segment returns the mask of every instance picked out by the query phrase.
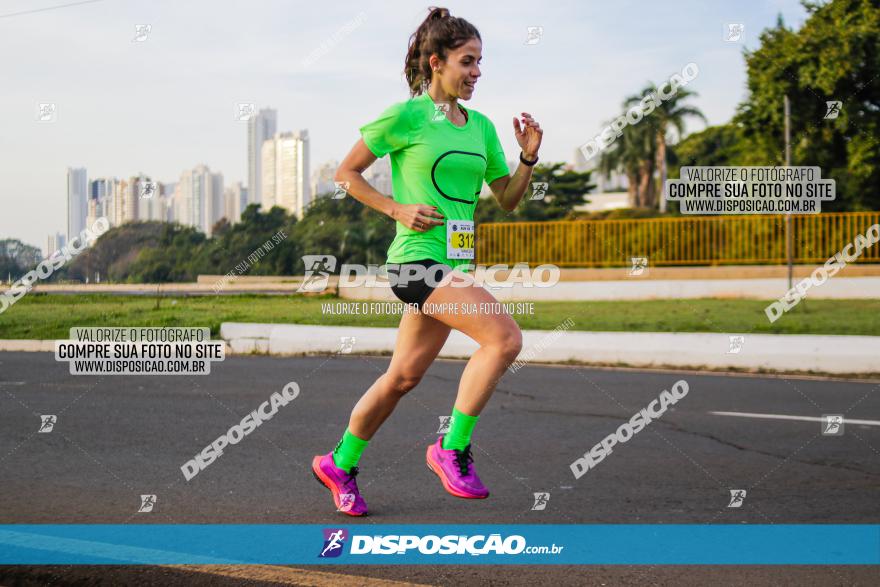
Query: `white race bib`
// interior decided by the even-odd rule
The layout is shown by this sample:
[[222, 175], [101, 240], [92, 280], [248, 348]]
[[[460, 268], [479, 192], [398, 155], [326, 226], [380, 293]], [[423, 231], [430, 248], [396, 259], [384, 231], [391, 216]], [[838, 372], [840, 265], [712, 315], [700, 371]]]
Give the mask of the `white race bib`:
[[452, 259], [474, 259], [474, 245], [475, 241], [474, 222], [467, 220], [450, 220], [446, 220], [446, 232], [447, 258]]

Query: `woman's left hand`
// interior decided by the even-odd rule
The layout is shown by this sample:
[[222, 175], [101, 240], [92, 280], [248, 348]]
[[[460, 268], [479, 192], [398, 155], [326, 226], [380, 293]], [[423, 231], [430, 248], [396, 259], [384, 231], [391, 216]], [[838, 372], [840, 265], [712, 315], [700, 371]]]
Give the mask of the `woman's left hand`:
[[542, 139], [543, 131], [537, 121], [535, 121], [529, 113], [522, 112], [522, 127], [519, 120], [515, 117], [513, 119], [515, 135], [525, 158], [532, 159], [537, 155]]

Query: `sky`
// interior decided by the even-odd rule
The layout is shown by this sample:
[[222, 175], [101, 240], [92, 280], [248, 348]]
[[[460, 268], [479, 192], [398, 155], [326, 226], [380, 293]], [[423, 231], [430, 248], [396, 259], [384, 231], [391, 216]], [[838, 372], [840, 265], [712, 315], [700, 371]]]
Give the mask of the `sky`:
[[[410, 0], [309, 2], [270, 0], [227, 1], [3, 0], [0, 10], [0, 238], [17, 238], [42, 249], [50, 232], [66, 232], [66, 168], [86, 167], [89, 178], [145, 174], [161, 182], [176, 182], [182, 171], [203, 163], [224, 174], [225, 183], [247, 182], [246, 123], [235, 120], [237, 103], [278, 109], [278, 131], [309, 129], [312, 170], [330, 159], [341, 160], [359, 137], [358, 129], [391, 104], [409, 98], [402, 68], [409, 38], [427, 14], [429, 5]], [[513, 117], [528, 111], [544, 128], [541, 161], [572, 162], [576, 148], [595, 136], [620, 110], [621, 101], [650, 82], [659, 83], [691, 62], [698, 64], [700, 74], [687, 86], [700, 94], [693, 101], [713, 125], [728, 121], [745, 95], [744, 50], [757, 48], [759, 34], [781, 15], [788, 26], [799, 28], [807, 14], [795, 0], [690, 1], [502, 1], [439, 3], [477, 27], [483, 40], [482, 77], [468, 106], [493, 120], [508, 159], [515, 162], [519, 150], [513, 132]], [[52, 123], [36, 122], [37, 103], [56, 103], [57, 119]], [[741, 42], [725, 42], [726, 23], [744, 24]], [[526, 44], [528, 27], [544, 27], [538, 44]], [[134, 42], [137, 24], [151, 26], [145, 41]], [[687, 131], [701, 130], [704, 124], [693, 120]]]

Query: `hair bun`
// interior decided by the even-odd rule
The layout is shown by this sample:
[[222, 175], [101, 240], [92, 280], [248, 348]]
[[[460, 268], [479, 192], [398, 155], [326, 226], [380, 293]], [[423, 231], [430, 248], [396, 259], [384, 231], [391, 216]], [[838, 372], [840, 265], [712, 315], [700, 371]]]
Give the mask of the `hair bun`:
[[413, 97], [424, 92], [432, 79], [432, 72], [429, 62], [430, 57], [435, 54], [439, 57], [441, 61], [445, 61], [451, 51], [461, 46], [471, 39], [481, 40], [479, 32], [472, 24], [460, 17], [454, 17], [447, 8], [432, 6], [428, 8], [429, 14], [410, 37], [404, 65], [404, 74], [410, 89], [410, 95]]

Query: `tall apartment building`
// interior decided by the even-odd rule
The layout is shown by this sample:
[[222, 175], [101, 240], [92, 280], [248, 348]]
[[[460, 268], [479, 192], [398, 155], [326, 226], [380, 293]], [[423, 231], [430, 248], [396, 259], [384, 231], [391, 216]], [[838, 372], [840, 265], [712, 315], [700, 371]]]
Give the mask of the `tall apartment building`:
[[235, 182], [230, 186], [225, 188], [224, 193], [225, 216], [231, 225], [240, 221], [242, 213], [247, 205], [247, 189], [242, 186], [241, 182]]
[[148, 176], [142, 173], [137, 176], [132, 176], [121, 184], [121, 197], [116, 200], [121, 203], [122, 209], [116, 211], [119, 224], [128, 222], [145, 221], [158, 218], [159, 212], [153, 209], [157, 205], [153, 202], [158, 198], [160, 191], [160, 185]]
[[314, 199], [321, 196], [332, 195], [335, 191], [335, 187], [334, 176], [339, 164], [335, 159], [321, 164], [313, 173], [311, 179], [311, 193]]
[[125, 199], [128, 182], [125, 180], [119, 180], [114, 182], [112, 188], [108, 187], [110, 190], [109, 199], [110, 197], [110, 210], [111, 216], [108, 216], [112, 226], [121, 226], [126, 220], [126, 210]]
[[211, 236], [213, 224], [223, 216], [225, 209], [223, 202], [223, 177], [221, 173], [212, 173], [206, 165], [199, 165], [194, 168], [183, 172], [178, 183], [177, 190], [175, 194], [177, 219], [180, 223], [193, 226], [204, 232], [207, 236]]
[[175, 214], [174, 201], [174, 197], [177, 192], [177, 182], [173, 183], [164, 183], [160, 184], [161, 188], [161, 195], [164, 202], [164, 206], [162, 210], [163, 216], [161, 220], [167, 222], [175, 222], [177, 219]]
[[122, 181], [113, 177], [93, 179], [88, 182], [88, 199], [86, 225], [91, 227], [98, 218], [105, 217], [111, 226], [117, 226], [136, 219], [131, 201], [126, 202], [128, 187], [132, 181]]
[[87, 209], [86, 226], [91, 227], [99, 217], [104, 216], [103, 212], [106, 205], [107, 197], [107, 180], [102, 178], [88, 181], [88, 198]]
[[294, 132], [276, 133], [273, 138], [264, 142], [262, 149], [262, 159], [263, 173], [261, 206], [264, 212], [276, 204], [299, 218], [303, 217], [304, 211], [311, 201], [311, 183], [309, 175], [309, 141], [307, 129]]
[[79, 235], [86, 226], [86, 218], [88, 213], [87, 196], [87, 170], [84, 168], [67, 168], [67, 240]]
[[48, 258], [65, 246], [66, 242], [65, 235], [59, 232], [54, 233], [56, 234], [49, 234], [47, 241], [47, 245], [46, 258]]
[[248, 121], [248, 133], [247, 137], [248, 145], [248, 203], [262, 203], [262, 180], [263, 176], [262, 165], [262, 147], [265, 141], [271, 139], [277, 132], [277, 110], [267, 108], [261, 110]]

